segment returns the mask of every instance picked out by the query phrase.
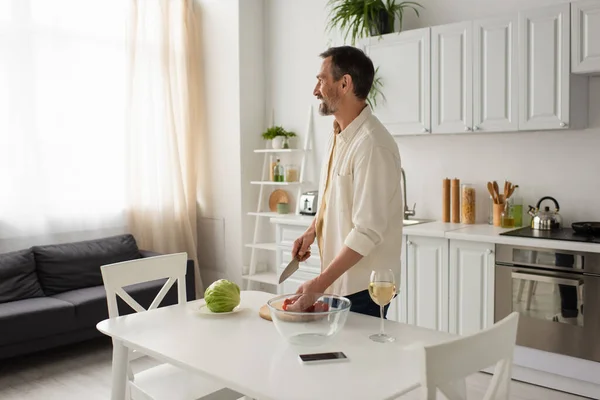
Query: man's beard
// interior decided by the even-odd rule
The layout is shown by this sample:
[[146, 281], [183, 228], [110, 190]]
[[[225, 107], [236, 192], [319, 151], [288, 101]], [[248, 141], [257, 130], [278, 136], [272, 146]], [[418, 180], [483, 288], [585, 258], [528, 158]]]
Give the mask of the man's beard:
[[328, 101], [323, 98], [321, 98], [321, 103], [319, 106], [319, 111], [320, 115], [325, 116], [331, 115], [335, 113], [337, 110], [337, 103], [338, 102], [333, 99]]

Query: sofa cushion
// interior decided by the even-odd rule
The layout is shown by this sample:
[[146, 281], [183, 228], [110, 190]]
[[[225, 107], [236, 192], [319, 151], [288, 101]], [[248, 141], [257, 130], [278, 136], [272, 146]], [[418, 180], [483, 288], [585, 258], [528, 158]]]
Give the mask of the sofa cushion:
[[[93, 287], [75, 290], [53, 295], [52, 298], [68, 302], [74, 305], [78, 328], [93, 327], [99, 322], [108, 318], [108, 312], [106, 294], [104, 286]], [[147, 309], [155, 298], [167, 279], [158, 280], [127, 286], [123, 289], [130, 295], [143, 307]], [[161, 306], [177, 304], [177, 282], [170, 289], [160, 305]], [[123, 315], [133, 313], [133, 309], [117, 296], [119, 315]]]
[[0, 254], [0, 303], [44, 296], [44, 292], [40, 286], [36, 272], [35, 260], [32, 250], [29, 249], [10, 253]]
[[46, 295], [52, 295], [72, 290], [103, 285], [100, 266], [140, 258], [142, 258], [133, 235], [125, 234], [101, 239], [61, 244], [33, 247], [38, 277], [42, 288]]
[[41, 297], [16, 301], [0, 304], [0, 346], [13, 343], [17, 343], [65, 332], [75, 329], [75, 308], [71, 303], [47, 297]]

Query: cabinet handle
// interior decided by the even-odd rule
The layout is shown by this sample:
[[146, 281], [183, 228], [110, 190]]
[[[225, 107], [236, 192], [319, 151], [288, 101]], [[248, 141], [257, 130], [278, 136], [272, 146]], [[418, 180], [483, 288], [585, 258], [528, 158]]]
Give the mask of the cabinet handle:
[[475, 126], [475, 130], [480, 130], [480, 127], [479, 126]]
[[408, 240], [410, 241], [407, 241], [407, 245], [410, 246], [414, 245], [413, 244], [412, 241]]
[[493, 252], [494, 251], [490, 249], [486, 249], [485, 253], [488, 255], [492, 254]]
[[465, 127], [465, 131], [471, 131], [471, 127], [467, 127], [469, 126]]
[[423, 128], [422, 131], [422, 133], [426, 133], [430, 131], [426, 128]]
[[562, 127], [566, 127], [566, 123], [565, 122], [561, 122], [560, 125]]

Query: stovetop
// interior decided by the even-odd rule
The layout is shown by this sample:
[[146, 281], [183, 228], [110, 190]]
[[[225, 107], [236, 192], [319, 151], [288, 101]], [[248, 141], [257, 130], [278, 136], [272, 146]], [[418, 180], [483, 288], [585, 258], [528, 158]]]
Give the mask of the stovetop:
[[499, 235], [508, 236], [530, 238], [548, 239], [592, 243], [600, 243], [600, 237], [596, 237], [589, 235], [576, 233], [572, 228], [562, 228], [549, 231], [539, 230], [535, 230], [530, 227], [521, 228], [502, 233]]

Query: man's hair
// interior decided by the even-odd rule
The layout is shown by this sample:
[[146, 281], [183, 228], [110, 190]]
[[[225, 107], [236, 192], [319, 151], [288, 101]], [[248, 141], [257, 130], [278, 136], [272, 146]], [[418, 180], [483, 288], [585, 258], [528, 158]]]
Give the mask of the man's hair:
[[337, 81], [347, 74], [351, 76], [354, 87], [354, 93], [357, 98], [364, 100], [367, 98], [372, 86], [375, 72], [373, 64], [370, 58], [361, 50], [355, 47], [349, 46], [341, 46], [337, 47], [331, 47], [319, 55], [324, 59], [331, 57], [332, 73], [334, 80]]

